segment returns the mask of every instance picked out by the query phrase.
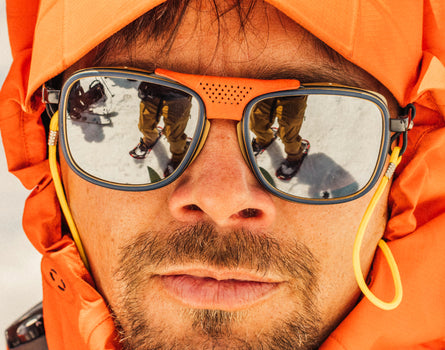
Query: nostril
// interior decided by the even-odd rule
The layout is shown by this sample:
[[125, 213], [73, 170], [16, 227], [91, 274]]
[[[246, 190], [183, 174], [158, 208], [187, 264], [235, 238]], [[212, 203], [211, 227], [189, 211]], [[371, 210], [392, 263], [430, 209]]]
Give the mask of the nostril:
[[252, 208], [248, 208], [239, 212], [239, 216], [243, 218], [251, 218], [258, 217], [261, 215], [261, 211], [257, 209]]
[[200, 207], [196, 205], [193, 204], [185, 206], [186, 211], [187, 210], [194, 211], [202, 211]]

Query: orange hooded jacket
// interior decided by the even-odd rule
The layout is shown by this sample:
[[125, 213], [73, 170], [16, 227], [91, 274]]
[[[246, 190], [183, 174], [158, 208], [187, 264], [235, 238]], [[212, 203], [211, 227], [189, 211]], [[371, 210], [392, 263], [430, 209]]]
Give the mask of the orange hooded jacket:
[[[445, 129], [445, 2], [441, 0], [407, 1], [397, 0], [318, 0], [267, 0], [349, 60], [372, 74], [392, 92], [402, 106], [415, 101], [418, 112], [414, 129], [409, 133], [409, 146], [392, 187], [390, 198], [391, 215], [385, 235], [399, 267], [404, 289], [404, 297], [400, 306], [392, 311], [381, 311], [364, 298], [322, 345], [322, 349], [445, 349]], [[39, 94], [42, 84], [68, 67], [107, 37], [163, 1], [159, 0], [74, 0], [6, 0], [13, 63], [0, 95], [0, 126], [9, 168], [32, 193], [26, 201], [23, 220], [24, 230], [36, 249], [43, 254], [42, 265], [44, 320], [50, 350], [73, 349], [118, 349], [113, 323], [105, 303], [94, 287], [94, 282], [83, 265], [71, 238], [61, 232], [61, 216], [48, 165], [45, 132], [40, 117], [43, 107]], [[393, 293], [393, 284], [387, 265], [378, 251], [371, 273], [371, 290], [382, 299], [391, 300]]]

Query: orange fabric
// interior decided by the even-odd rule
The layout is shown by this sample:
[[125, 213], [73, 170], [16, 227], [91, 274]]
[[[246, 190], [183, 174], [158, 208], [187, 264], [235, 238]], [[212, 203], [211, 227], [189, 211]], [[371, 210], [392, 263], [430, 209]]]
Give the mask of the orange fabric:
[[[401, 104], [415, 101], [418, 111], [415, 127], [409, 134], [409, 147], [393, 184], [390, 196], [391, 217], [385, 234], [399, 267], [404, 288], [404, 297], [401, 306], [393, 311], [381, 311], [363, 299], [322, 345], [322, 349], [445, 349], [445, 267], [443, 256], [445, 249], [445, 188], [443, 180], [445, 172], [445, 3], [441, 0], [408, 1], [398, 0], [322, 0], [318, 1], [296, 0], [267, 0], [348, 59], [373, 75], [391, 90]], [[42, 266], [45, 326], [50, 349], [118, 349], [112, 322], [104, 301], [94, 288], [94, 283], [83, 266], [72, 241], [61, 233], [61, 218], [46, 158], [46, 139], [40, 116], [43, 107], [38, 96], [40, 84], [62, 71], [84, 55], [101, 41], [163, 0], [109, 0], [99, 1], [77, 0], [6, 0], [13, 61], [10, 72], [0, 93], [0, 126], [9, 168], [32, 193], [26, 203], [23, 221], [26, 234], [43, 256]], [[391, 299], [393, 285], [384, 259], [377, 253], [371, 274], [373, 292], [380, 297]]]

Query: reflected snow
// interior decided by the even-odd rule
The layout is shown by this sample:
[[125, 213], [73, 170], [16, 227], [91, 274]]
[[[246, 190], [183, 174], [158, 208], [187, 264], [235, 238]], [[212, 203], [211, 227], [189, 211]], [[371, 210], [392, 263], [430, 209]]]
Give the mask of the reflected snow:
[[[299, 135], [310, 142], [310, 150], [299, 171], [292, 179], [286, 181], [276, 178], [275, 171], [286, 157], [284, 146], [279, 137], [256, 159], [261, 170], [279, 190], [298, 196], [308, 198], [333, 198], [350, 194], [365, 186], [374, 172], [381, 148], [383, 123], [380, 108], [370, 101], [355, 97], [332, 95], [309, 95], [303, 124]], [[151, 152], [145, 159], [134, 159], [128, 154], [138, 143], [142, 135], [138, 128], [140, 101], [138, 94], [139, 81], [120, 78], [100, 78], [106, 95], [81, 114], [81, 118], [68, 118], [66, 127], [70, 147], [74, 160], [83, 170], [107, 181], [138, 184], [150, 183], [150, 172], [154, 171], [162, 175], [171, 157], [166, 137], [162, 135]], [[198, 112], [198, 102], [192, 98], [192, 108], [185, 132], [190, 140], [195, 135]], [[84, 78], [81, 83], [86, 92], [97, 78]], [[157, 128], [162, 129], [165, 123], [161, 117]], [[251, 132], [247, 141], [249, 144], [254, 136]], [[278, 129], [278, 121], [273, 126]], [[82, 139], [87, 142], [77, 142]]]

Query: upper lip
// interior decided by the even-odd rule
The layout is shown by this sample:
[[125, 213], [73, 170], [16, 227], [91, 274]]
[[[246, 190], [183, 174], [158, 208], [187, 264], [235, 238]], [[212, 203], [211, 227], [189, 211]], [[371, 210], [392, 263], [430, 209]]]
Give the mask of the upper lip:
[[252, 271], [240, 269], [220, 269], [205, 267], [177, 267], [175, 268], [170, 268], [157, 275], [165, 276], [188, 275], [200, 278], [211, 278], [219, 281], [228, 280], [235, 280], [247, 282], [268, 283], [275, 283], [286, 282], [281, 278], [267, 273], [263, 275]]

